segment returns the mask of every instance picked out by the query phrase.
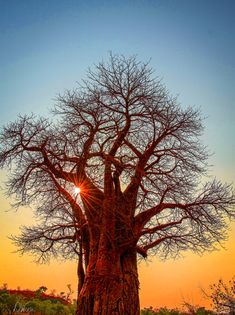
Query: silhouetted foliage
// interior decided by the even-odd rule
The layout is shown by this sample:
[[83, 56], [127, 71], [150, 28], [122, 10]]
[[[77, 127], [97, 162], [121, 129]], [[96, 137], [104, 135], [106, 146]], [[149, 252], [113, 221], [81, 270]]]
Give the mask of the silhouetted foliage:
[[234, 315], [235, 313], [235, 277], [232, 279], [227, 283], [225, 282], [221, 279], [216, 283], [210, 286], [210, 293], [206, 295], [212, 300], [214, 308], [218, 314], [227, 314]]
[[215, 314], [212, 310], [208, 310], [203, 307], [186, 302], [184, 302], [183, 304], [185, 311], [186, 309], [185, 314], [194, 315], [211, 315]]
[[169, 309], [165, 307], [164, 308], [156, 309], [151, 308], [153, 307], [145, 308], [142, 310], [141, 311], [141, 315], [216, 315], [213, 311], [207, 310], [203, 307], [196, 307], [188, 304], [188, 306], [191, 306], [184, 312], [183, 312], [177, 309]]
[[[8, 195], [17, 198], [16, 206], [34, 205], [37, 214], [41, 220], [41, 224], [23, 228], [21, 236], [14, 238], [16, 244], [20, 246], [22, 253], [29, 251], [39, 255], [39, 260], [46, 260], [51, 254], [56, 257], [60, 254], [67, 258], [76, 255], [79, 259], [78, 267], [79, 285], [79, 314], [92, 314], [94, 309], [111, 314], [115, 310], [116, 314], [139, 314], [137, 263], [137, 254], [145, 258], [149, 255], [157, 255], [162, 258], [175, 257], [182, 251], [190, 249], [196, 252], [212, 249], [225, 238], [229, 218], [234, 218], [233, 208], [235, 200], [230, 186], [215, 180], [205, 182], [208, 155], [205, 148], [201, 145], [200, 138], [203, 128], [200, 113], [194, 107], [184, 108], [180, 106], [175, 98], [171, 97], [166, 89], [158, 79], [153, 77], [152, 71], [147, 64], [138, 62], [135, 57], [111, 56], [108, 63], [99, 63], [94, 70], [90, 70], [83, 85], [58, 97], [52, 120], [30, 116], [21, 116], [14, 122], [4, 127], [1, 134], [0, 167], [9, 167], [11, 171], [8, 182]], [[81, 191], [79, 195], [75, 192], [75, 187], [79, 187]]]

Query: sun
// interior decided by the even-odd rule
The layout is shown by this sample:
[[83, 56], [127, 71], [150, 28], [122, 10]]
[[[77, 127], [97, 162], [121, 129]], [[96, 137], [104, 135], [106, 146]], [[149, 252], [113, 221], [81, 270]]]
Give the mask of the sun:
[[81, 191], [80, 187], [75, 187], [74, 189], [74, 193], [77, 195], [78, 193], [79, 195]]

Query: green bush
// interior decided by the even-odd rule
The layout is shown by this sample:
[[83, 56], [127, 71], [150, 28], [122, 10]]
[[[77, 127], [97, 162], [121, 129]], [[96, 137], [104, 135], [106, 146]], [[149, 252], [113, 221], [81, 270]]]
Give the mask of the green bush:
[[55, 303], [54, 301], [47, 300], [43, 301], [38, 299], [33, 299], [27, 303], [27, 308], [29, 308], [35, 312], [39, 312], [42, 315], [74, 315], [75, 313], [76, 307], [74, 304], [70, 305], [63, 305], [63, 304], [59, 302]]
[[0, 290], [0, 304], [1, 314], [7, 314], [11, 315], [14, 314], [15, 309], [16, 305], [22, 305], [23, 303], [23, 299], [21, 296], [17, 295], [13, 295], [9, 294], [6, 290], [2, 290], [1, 292]]
[[42, 300], [38, 298], [26, 299], [19, 295], [15, 294], [10, 294], [5, 290], [0, 290], [0, 315], [12, 315], [17, 314], [20, 312], [26, 312], [30, 310], [32, 312], [39, 313], [42, 315], [74, 315], [76, 310], [76, 303], [65, 305], [58, 301]]
[[196, 315], [211, 315], [215, 314], [213, 311], [207, 310], [203, 307], [201, 307], [196, 310]]
[[164, 307], [165, 308], [161, 308], [157, 310], [155, 310], [151, 307], [147, 308], [143, 308], [145, 309], [141, 310], [141, 315], [179, 315], [183, 314], [181, 313], [177, 310], [174, 309], [170, 310]]
[[212, 311], [207, 310], [203, 307], [195, 308], [193, 311], [193, 313], [189, 311], [185, 313], [184, 311], [184, 313], [176, 309], [169, 309], [165, 307], [157, 310], [152, 307], [148, 307], [150, 308], [145, 308], [142, 310], [141, 311], [141, 315], [192, 315], [190, 314], [199, 315], [214, 315], [216, 314]]
[[148, 307], [150, 308], [145, 308], [142, 310], [141, 311], [141, 315], [155, 315], [156, 314], [152, 307]]

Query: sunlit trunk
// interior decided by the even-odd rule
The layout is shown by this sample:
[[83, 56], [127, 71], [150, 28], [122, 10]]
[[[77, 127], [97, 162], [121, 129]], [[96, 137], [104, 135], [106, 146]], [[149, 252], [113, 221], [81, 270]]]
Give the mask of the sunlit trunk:
[[140, 314], [138, 290], [139, 286], [137, 268], [136, 253], [132, 252], [127, 252], [121, 256], [111, 250], [109, 257], [109, 253], [103, 253], [103, 257], [98, 257], [95, 265], [91, 260], [88, 264], [92, 264], [95, 268], [88, 266], [88, 271], [85, 277], [85, 280], [78, 299], [78, 304], [77, 315], [138, 315]]

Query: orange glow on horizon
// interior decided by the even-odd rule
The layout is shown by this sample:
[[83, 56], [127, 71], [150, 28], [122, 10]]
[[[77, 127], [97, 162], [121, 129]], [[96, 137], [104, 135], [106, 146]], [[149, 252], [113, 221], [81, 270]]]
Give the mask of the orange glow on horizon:
[[[177, 260], [169, 259], [165, 261], [160, 261], [157, 257], [151, 258], [138, 264], [140, 287], [140, 296], [141, 308], [151, 306], [155, 307], [182, 308], [183, 302], [188, 302], [192, 304], [204, 306], [210, 308], [211, 301], [204, 299], [201, 288], [207, 290], [211, 284], [216, 283], [221, 277], [226, 283], [234, 276], [235, 256], [235, 222], [231, 226], [228, 240], [223, 246], [227, 249], [221, 248], [217, 251], [199, 256], [190, 252], [185, 252], [182, 258]], [[4, 196], [0, 194], [1, 207], [0, 216], [1, 227], [0, 232], [0, 249], [1, 253], [0, 270], [0, 286], [4, 283], [8, 283], [8, 287], [15, 290], [19, 285], [21, 289], [37, 289], [43, 285], [47, 287], [49, 292], [54, 289], [59, 293], [66, 290], [67, 284], [71, 284], [74, 292], [77, 288], [76, 261], [59, 261], [51, 260], [50, 264], [41, 265], [33, 263], [33, 257], [28, 254], [21, 256], [16, 252], [17, 248], [12, 244], [8, 237], [11, 235], [16, 235], [20, 233], [19, 229], [21, 225], [31, 226], [35, 220], [31, 208], [22, 208], [18, 211], [9, 211], [11, 207]], [[86, 196], [85, 186], [83, 192]], [[76, 292], [72, 296], [76, 298]]]

